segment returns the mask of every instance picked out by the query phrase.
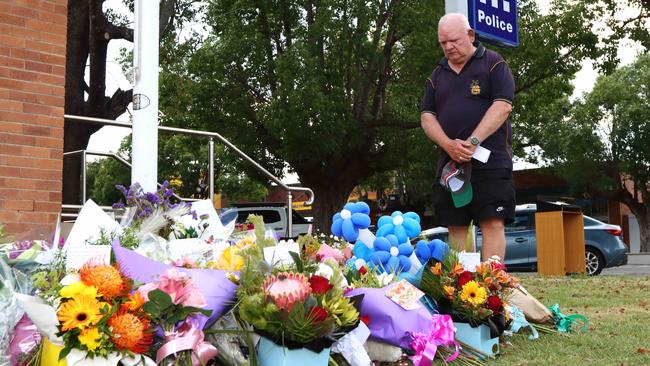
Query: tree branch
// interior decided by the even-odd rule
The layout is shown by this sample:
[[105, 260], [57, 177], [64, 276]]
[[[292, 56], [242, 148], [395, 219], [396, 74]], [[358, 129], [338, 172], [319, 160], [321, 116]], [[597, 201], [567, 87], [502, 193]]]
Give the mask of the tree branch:
[[[516, 88], [515, 94], [522, 92], [534, 86], [538, 83], [552, 76], [557, 75], [558, 72], [552, 68], [547, 72], [542, 74], [536, 77], [524, 84]], [[568, 52], [562, 57], [556, 60], [559, 63], [563, 63], [566, 58], [578, 50], [579, 46], [576, 45]]]

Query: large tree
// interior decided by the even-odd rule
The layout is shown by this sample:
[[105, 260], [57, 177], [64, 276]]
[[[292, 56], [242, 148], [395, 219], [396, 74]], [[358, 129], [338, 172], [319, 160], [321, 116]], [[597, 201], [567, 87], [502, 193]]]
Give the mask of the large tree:
[[650, 59], [650, 54], [645, 53], [633, 64], [619, 69], [610, 75], [599, 78], [593, 90], [584, 100], [576, 103], [569, 118], [553, 123], [556, 131], [555, 140], [546, 145], [546, 157], [552, 159], [562, 173], [577, 190], [606, 197], [625, 204], [636, 217], [639, 224], [641, 244], [641, 251], [650, 253], [650, 143]]
[[[360, 182], [378, 173], [397, 169], [401, 174], [413, 173], [426, 180], [423, 169], [433, 172], [435, 153], [419, 130], [419, 104], [424, 81], [441, 56], [436, 37], [437, 20], [443, 13], [442, 2], [393, 0], [249, 1], [217, 0], [209, 4], [207, 21], [213, 31], [207, 41], [185, 61], [183, 70], [175, 73], [166, 93], [177, 97], [182, 103], [161, 104], [164, 111], [178, 116], [171, 123], [222, 132], [278, 175], [286, 165], [297, 173], [303, 184], [314, 189], [317, 199], [314, 205], [315, 219], [320, 229], [329, 227], [331, 214], [342, 206], [351, 190]], [[517, 84], [516, 108], [513, 114], [519, 148], [536, 144], [535, 138], [547, 118], [556, 118], [572, 90], [570, 82], [585, 57], [599, 57], [598, 39], [592, 31], [594, 17], [587, 2], [558, 3], [547, 16], [541, 16], [533, 0], [520, 1], [520, 48], [503, 52], [514, 72]]]
[[[133, 30], [129, 27], [125, 17], [117, 15], [104, 7], [105, 0], [68, 0], [65, 105], [65, 114], [111, 119], [115, 119], [125, 112], [132, 99], [132, 90], [117, 89], [112, 95], [106, 95], [106, 66], [108, 45], [113, 40], [124, 39], [133, 42]], [[160, 33], [163, 40], [174, 39], [179, 25], [193, 15], [195, 0], [160, 0]], [[64, 128], [64, 152], [85, 149], [92, 134], [102, 127], [98, 125], [93, 125], [66, 118]], [[80, 159], [68, 157], [64, 159], [63, 183], [63, 203], [79, 204], [80, 180]], [[134, 1], [127, 1], [132, 8]], [[89, 75], [86, 81], [86, 71]]]

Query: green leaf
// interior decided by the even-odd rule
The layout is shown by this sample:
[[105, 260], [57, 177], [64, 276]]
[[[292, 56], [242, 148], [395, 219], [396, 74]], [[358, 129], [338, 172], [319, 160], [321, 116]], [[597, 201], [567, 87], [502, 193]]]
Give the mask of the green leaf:
[[65, 347], [60, 351], [58, 360], [60, 361], [65, 359], [67, 355], [71, 352], [72, 348], [70, 347]]
[[159, 289], [156, 289], [151, 291], [148, 295], [149, 301], [156, 303], [159, 307], [163, 310], [173, 305], [171, 297], [168, 294], [163, 291]]
[[157, 317], [158, 316], [162, 313], [162, 309], [155, 303], [150, 301], [144, 304], [142, 308], [146, 312], [152, 314], [152, 315]]
[[297, 269], [297, 271], [302, 273], [304, 269], [303, 261], [298, 253], [291, 251], [289, 253], [291, 256], [293, 260], [296, 265]]

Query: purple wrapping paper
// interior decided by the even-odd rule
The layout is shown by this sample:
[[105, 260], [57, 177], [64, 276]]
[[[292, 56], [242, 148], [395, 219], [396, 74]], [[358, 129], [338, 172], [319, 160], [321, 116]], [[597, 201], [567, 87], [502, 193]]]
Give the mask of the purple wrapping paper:
[[16, 325], [10, 342], [9, 349], [12, 365], [23, 365], [18, 361], [21, 356], [30, 354], [41, 342], [41, 336], [36, 326], [32, 322], [26, 314], [24, 314]]
[[115, 257], [121, 269], [129, 276], [135, 280], [143, 283], [147, 283], [156, 281], [159, 275], [165, 272], [167, 269], [174, 268], [189, 275], [192, 279], [195, 285], [202, 291], [207, 303], [205, 309], [212, 310], [212, 315], [208, 318], [203, 315], [197, 315], [198, 325], [201, 330], [213, 323], [234, 304], [237, 286], [226, 278], [226, 274], [233, 271], [216, 270], [210, 269], [187, 269], [161, 263], [149, 258], [129, 249], [124, 248], [120, 246], [117, 240], [112, 245]]
[[386, 290], [395, 284], [381, 288], [363, 288], [355, 289], [344, 295], [347, 297], [364, 294], [360, 315], [369, 317], [369, 322], [368, 327], [371, 332], [370, 338], [377, 340], [406, 349], [411, 349], [410, 344], [412, 341], [410, 334], [414, 332], [428, 333], [432, 322], [432, 316], [425, 306], [420, 303], [420, 308], [413, 310], [406, 310], [394, 302], [385, 295]]

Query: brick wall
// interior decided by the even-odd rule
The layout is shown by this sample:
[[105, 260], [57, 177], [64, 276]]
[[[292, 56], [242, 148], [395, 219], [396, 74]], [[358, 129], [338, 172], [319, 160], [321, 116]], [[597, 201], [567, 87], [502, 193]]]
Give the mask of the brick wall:
[[51, 232], [61, 206], [64, 102], [67, 0], [0, 0], [0, 224], [4, 225], [5, 233], [14, 234]]

